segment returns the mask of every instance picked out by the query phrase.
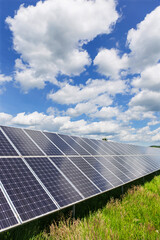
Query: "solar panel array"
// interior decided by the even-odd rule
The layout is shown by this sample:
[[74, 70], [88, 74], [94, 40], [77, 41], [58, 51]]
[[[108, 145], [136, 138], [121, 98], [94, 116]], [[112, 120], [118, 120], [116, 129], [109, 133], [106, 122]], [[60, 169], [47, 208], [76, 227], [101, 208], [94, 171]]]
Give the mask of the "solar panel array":
[[130, 182], [154, 172], [160, 170], [160, 149], [155, 149], [131, 145], [77, 137], [60, 134], [38, 131], [2, 126], [0, 128], [0, 232], [15, 226], [56, 211], [107, 191]]

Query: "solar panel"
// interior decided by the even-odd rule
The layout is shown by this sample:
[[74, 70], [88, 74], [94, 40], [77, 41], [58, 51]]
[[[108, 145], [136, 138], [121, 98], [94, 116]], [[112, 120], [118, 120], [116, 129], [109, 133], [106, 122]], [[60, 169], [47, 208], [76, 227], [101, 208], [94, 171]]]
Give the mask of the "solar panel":
[[50, 155], [63, 155], [63, 153], [53, 144], [39, 131], [25, 130], [25, 131], [34, 141], [45, 153], [45, 154]]
[[21, 154], [21, 155], [26, 156], [39, 156], [44, 155], [40, 150], [28, 137], [23, 131], [22, 129], [6, 127], [2, 127], [3, 130], [7, 135], [12, 142], [16, 147]]
[[47, 158], [27, 158], [26, 160], [46, 187], [52, 195], [59, 205], [61, 207], [69, 205], [81, 200], [82, 198], [77, 191], [73, 187], [57, 169]]
[[82, 193], [85, 198], [90, 197], [100, 192], [100, 191], [84, 174], [80, 171], [79, 170], [75, 165], [70, 162], [68, 158], [64, 157], [53, 157], [55, 158], [51, 158], [51, 159], [67, 177], [70, 181], [74, 183], [75, 187]]
[[17, 153], [9, 142], [6, 138], [2, 132], [1, 130], [0, 133], [0, 156], [15, 156], [19, 155]]
[[1, 231], [2, 230], [7, 229], [11, 227], [15, 226], [19, 224], [18, 221], [15, 216], [13, 212], [2, 191], [0, 187], [0, 233]]
[[89, 153], [92, 155], [102, 155], [100, 153], [93, 148], [91, 147], [83, 141], [83, 139], [78, 137], [72, 136], [73, 139], [82, 147]]
[[61, 138], [71, 146], [72, 146], [73, 149], [81, 155], [90, 155], [86, 150], [77, 143], [74, 139], [69, 136], [60, 134], [58, 134]]
[[108, 181], [97, 171], [90, 165], [81, 157], [70, 157], [71, 161], [77, 166], [78, 166], [79, 170], [80, 168], [82, 172], [90, 178], [92, 182], [93, 182], [98, 186], [101, 191], [105, 191], [110, 189], [114, 186], [110, 184], [109, 181]]
[[72, 149], [74, 148], [72, 148], [64, 141], [56, 134], [52, 133], [44, 132], [44, 133], [57, 147], [66, 155], [77, 155], [77, 153]]
[[21, 129], [1, 126], [0, 129], [0, 219], [0, 232], [23, 223], [56, 211], [66, 207], [77, 203], [130, 182], [154, 172], [160, 170], [160, 149], [155, 149], [132, 145], [78, 137], [39, 131], [35, 130]]
[[23, 222], [24, 222], [30, 219], [34, 219], [35, 217], [43, 215], [56, 209], [58, 208], [56, 206], [33, 175], [22, 160], [21, 158], [0, 158], [0, 180], [4, 186], [18, 213]]

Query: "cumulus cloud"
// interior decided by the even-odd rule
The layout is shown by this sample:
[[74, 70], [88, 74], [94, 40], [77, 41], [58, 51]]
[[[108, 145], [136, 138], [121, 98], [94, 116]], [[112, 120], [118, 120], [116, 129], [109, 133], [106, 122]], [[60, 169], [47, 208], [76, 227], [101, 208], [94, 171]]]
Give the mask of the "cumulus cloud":
[[123, 70], [127, 68], [128, 63], [128, 59], [127, 54], [125, 54], [121, 57], [120, 58], [119, 53], [117, 49], [101, 49], [98, 53], [94, 60], [94, 66], [95, 64], [98, 68], [98, 72], [105, 76], [110, 77], [114, 80], [119, 78], [120, 69], [121, 70]]
[[5, 76], [4, 74], [0, 74], [0, 85], [4, 84], [4, 83], [12, 81], [12, 77], [10, 76]]
[[11, 76], [7, 76], [3, 74], [0, 74], [0, 94], [1, 94], [6, 90], [4, 85], [8, 82], [12, 81], [12, 77]]
[[36, 87], [39, 88], [43, 88], [47, 80], [55, 83], [54, 80], [59, 73], [71, 76], [72, 75], [78, 75], [84, 71], [86, 65], [90, 65], [91, 61], [87, 52], [82, 48], [83, 44], [93, 40], [98, 35], [103, 33], [107, 34], [111, 32], [113, 24], [115, 24], [119, 16], [116, 10], [116, 5], [114, 0], [94, 0], [96, 1], [88, 0], [48, 0], [44, 2], [40, 1], [34, 6], [30, 6], [26, 7], [22, 5], [21, 6], [13, 18], [9, 17], [6, 20], [13, 35], [14, 48], [20, 55], [23, 62], [26, 66], [18, 69], [15, 76], [15, 79], [22, 87], [26, 91], [30, 88]]
[[100, 110], [92, 114], [91, 113], [91, 117], [102, 119], [111, 119], [118, 116], [120, 113], [120, 111], [118, 107], [102, 107]]
[[55, 102], [62, 104], [75, 104], [81, 102], [90, 100], [95, 98], [105, 93], [108, 95], [112, 95], [113, 96], [116, 94], [120, 93], [124, 93], [126, 92], [128, 88], [125, 81], [120, 80], [114, 81], [116, 82], [108, 81], [107, 81], [103, 79], [98, 79], [92, 80], [94, 79], [89, 79], [86, 83], [86, 85], [81, 85], [83, 84], [78, 85], [74, 85], [66, 84], [56, 92], [52, 92], [48, 94], [48, 98]]
[[143, 90], [141, 91], [136, 95], [132, 98], [129, 104], [129, 106], [140, 106], [144, 108], [146, 112], [147, 111], [160, 111], [160, 103], [159, 105], [160, 99], [160, 92], [155, 92], [147, 90]]
[[129, 55], [129, 63], [131, 67], [133, 72], [139, 72], [143, 71], [146, 67], [154, 65], [159, 62], [160, 56], [160, 23], [159, 25], [160, 19], [160, 6], [154, 10], [150, 13], [146, 15], [145, 19], [138, 24], [136, 29], [131, 29], [128, 33], [127, 38], [127, 42], [131, 52]]
[[141, 74], [141, 77], [140, 77], [133, 79], [132, 84], [134, 87], [139, 88], [146, 89], [154, 91], [158, 91], [159, 93], [160, 89], [160, 64], [157, 64], [157, 65], [146, 68]]

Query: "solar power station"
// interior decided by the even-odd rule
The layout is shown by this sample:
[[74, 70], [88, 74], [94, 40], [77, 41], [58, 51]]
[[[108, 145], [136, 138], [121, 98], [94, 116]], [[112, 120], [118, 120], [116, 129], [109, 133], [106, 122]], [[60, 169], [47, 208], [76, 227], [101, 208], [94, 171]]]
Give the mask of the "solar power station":
[[156, 171], [160, 170], [160, 150], [156, 149], [131, 145], [84, 138], [53, 133], [2, 126], [0, 128], [0, 232], [48, 214], [77, 203], [125, 184], [145, 176]]

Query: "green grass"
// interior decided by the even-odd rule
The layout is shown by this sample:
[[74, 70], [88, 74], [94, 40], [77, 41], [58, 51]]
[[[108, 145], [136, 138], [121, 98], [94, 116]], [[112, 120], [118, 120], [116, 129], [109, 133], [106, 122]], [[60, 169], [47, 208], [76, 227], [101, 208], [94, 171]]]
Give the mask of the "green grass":
[[[74, 220], [69, 216], [66, 220], [62, 215], [58, 221], [53, 221], [53, 214], [51, 217], [51, 223], [46, 223], [45, 230], [41, 230], [40, 227], [44, 226], [44, 223], [36, 221], [29, 224], [3, 234], [4, 239], [15, 240], [19, 239], [24, 240], [71, 240], [111, 240], [160, 240], [160, 175], [154, 177], [150, 182], [146, 182], [143, 186], [139, 185], [129, 188], [127, 192], [122, 197], [116, 198], [111, 198], [107, 203], [108, 194], [104, 195], [100, 198], [89, 200], [76, 206], [77, 215], [82, 217]], [[81, 213], [81, 209], [85, 206], [88, 206], [89, 213], [85, 212]], [[88, 204], [92, 201], [96, 202], [96, 205], [90, 209]], [[107, 204], [103, 205], [105, 201]], [[100, 206], [104, 206], [101, 209]]]

